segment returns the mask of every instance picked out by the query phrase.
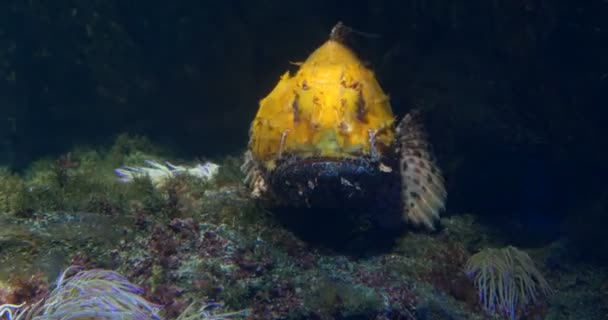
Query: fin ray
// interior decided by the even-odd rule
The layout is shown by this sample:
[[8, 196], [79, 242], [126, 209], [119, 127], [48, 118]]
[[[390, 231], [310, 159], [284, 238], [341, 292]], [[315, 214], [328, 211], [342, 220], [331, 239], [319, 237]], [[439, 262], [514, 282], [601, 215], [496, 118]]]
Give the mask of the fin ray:
[[439, 219], [440, 214], [445, 208], [445, 203], [447, 196], [444, 179], [441, 172], [436, 164], [418, 111], [414, 110], [403, 118], [397, 129], [400, 152], [400, 170], [402, 183], [402, 192], [403, 216], [406, 221], [416, 225], [420, 225], [433, 230], [435, 221]]

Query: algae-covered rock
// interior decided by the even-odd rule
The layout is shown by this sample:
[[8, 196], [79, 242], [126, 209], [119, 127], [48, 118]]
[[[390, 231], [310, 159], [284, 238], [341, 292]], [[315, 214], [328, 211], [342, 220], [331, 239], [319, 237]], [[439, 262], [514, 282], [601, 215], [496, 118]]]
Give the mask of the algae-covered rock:
[[[149, 177], [136, 178], [127, 183], [120, 182], [113, 170], [122, 165], [141, 165], [143, 160], [165, 161], [190, 166], [194, 162], [184, 162], [167, 154], [157, 153], [143, 140], [123, 136], [108, 150], [79, 147], [54, 159], [41, 159], [26, 170], [22, 177], [3, 170], [0, 190], [12, 195], [18, 189], [22, 190], [23, 202], [25, 213], [13, 209], [0, 223], [4, 227], [0, 235], [0, 282], [12, 274], [29, 275], [40, 271], [50, 279], [71, 264], [116, 270], [144, 289], [146, 300], [163, 306], [163, 319], [175, 319], [193, 303], [199, 308], [213, 308], [215, 301], [224, 302], [221, 311], [249, 309], [248, 319], [322, 319], [345, 318], [400, 319], [484, 319], [475, 286], [464, 272], [467, 259], [481, 248], [505, 242], [470, 216], [454, 214], [441, 220], [441, 229], [433, 233], [411, 232], [396, 234], [388, 241], [377, 244], [375, 236], [342, 234], [344, 243], [358, 241], [360, 251], [347, 247], [336, 246], [323, 239], [314, 239], [314, 230], [304, 239], [291, 224], [284, 224], [275, 213], [259, 206], [249, 198], [239, 170], [240, 159], [235, 157], [221, 158], [218, 175], [213, 179], [203, 180], [191, 175], [172, 175], [161, 185], [155, 185]], [[547, 280], [563, 291], [553, 295], [547, 310], [530, 310], [562, 320], [559, 308], [582, 314], [598, 314], [589, 311], [593, 306], [567, 302], [569, 297], [601, 299], [601, 286], [588, 283], [606, 281], [601, 277], [575, 277], [576, 270], [560, 260], [558, 273], [547, 273]], [[327, 223], [328, 217], [316, 216], [311, 225]], [[530, 255], [536, 264], [545, 254]], [[331, 212], [334, 220], [339, 221], [339, 212]]]
[[25, 184], [22, 178], [10, 172], [8, 169], [0, 168], [0, 216], [5, 215], [13, 215], [22, 212], [26, 207], [26, 196], [25, 198], [26, 189]]

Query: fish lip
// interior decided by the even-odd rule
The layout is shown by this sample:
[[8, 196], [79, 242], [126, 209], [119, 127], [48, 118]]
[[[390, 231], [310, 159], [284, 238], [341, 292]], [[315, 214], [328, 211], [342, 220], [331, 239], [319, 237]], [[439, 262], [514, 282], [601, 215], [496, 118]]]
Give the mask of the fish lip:
[[320, 156], [309, 156], [305, 157], [295, 156], [286, 157], [278, 161], [278, 167], [282, 167], [302, 164], [325, 163], [348, 163], [366, 165], [371, 165], [373, 161], [372, 161], [371, 157], [361, 156], [346, 156], [342, 157]]
[[375, 176], [378, 174], [378, 167], [376, 162], [366, 157], [341, 158], [333, 157], [307, 157], [303, 158], [293, 157], [282, 162], [278, 163], [276, 168], [272, 174], [277, 179], [282, 179], [297, 178], [296, 175], [307, 175], [311, 178], [333, 177], [337, 177], [364, 176], [362, 175]]
[[365, 157], [351, 158], [319, 157], [306, 157], [308, 158], [287, 159], [276, 167], [270, 175], [270, 185], [275, 195], [290, 205], [298, 207], [332, 207], [359, 206], [375, 197], [376, 190], [380, 188], [386, 180], [387, 174], [380, 170], [377, 162]]

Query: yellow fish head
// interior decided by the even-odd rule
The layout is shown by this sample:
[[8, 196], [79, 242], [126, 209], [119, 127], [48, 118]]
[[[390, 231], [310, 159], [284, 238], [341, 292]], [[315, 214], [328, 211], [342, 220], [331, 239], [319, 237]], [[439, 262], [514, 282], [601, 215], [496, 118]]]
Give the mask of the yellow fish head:
[[[338, 197], [319, 197], [319, 205], [326, 205], [334, 200], [338, 203], [358, 198], [357, 194], [366, 192], [364, 186], [379, 184], [382, 177], [382, 160], [394, 158], [395, 131], [394, 118], [388, 97], [383, 91], [374, 75], [349, 48], [339, 41], [330, 39], [312, 53], [293, 76], [286, 72], [272, 91], [260, 101], [259, 108], [250, 130], [249, 153], [250, 161], [255, 163], [269, 188], [283, 200], [292, 204], [301, 201], [308, 205], [314, 205], [314, 194], [332, 193]], [[346, 194], [350, 199], [334, 199]]]
[[290, 76], [289, 72], [285, 73], [270, 94], [260, 101], [259, 109], [251, 127], [249, 148], [254, 159], [270, 170], [284, 157], [313, 158], [354, 158], [364, 156], [380, 156], [386, 148], [394, 143], [394, 117], [387, 97], [384, 93], [371, 70], [367, 69], [352, 51], [340, 42], [333, 40], [329, 40], [309, 56], [294, 76]]

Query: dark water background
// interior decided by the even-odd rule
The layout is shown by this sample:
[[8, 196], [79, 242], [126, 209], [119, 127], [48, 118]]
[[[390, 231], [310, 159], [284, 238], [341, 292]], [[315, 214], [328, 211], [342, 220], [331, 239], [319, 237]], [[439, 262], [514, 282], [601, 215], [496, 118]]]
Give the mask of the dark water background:
[[513, 241], [546, 242], [560, 236], [573, 239], [582, 257], [605, 262], [608, 242], [604, 229], [607, 223], [608, 191], [606, 187], [608, 79], [608, 3], [604, 1], [481, 0], [477, 1], [188, 1], [40, 1], [5, 0], [0, 5], [0, 163], [20, 171], [40, 157], [61, 155], [76, 145], [108, 146], [120, 132], [138, 133], [188, 159], [238, 154], [246, 147], [248, 126], [257, 109], [257, 101], [267, 94], [292, 61], [300, 61], [327, 39], [329, 30], [339, 20], [362, 31], [378, 34], [378, 38], [356, 37], [353, 47], [376, 71], [380, 82], [390, 95], [395, 113], [401, 116], [414, 105], [422, 109], [440, 161], [448, 180], [449, 213], [471, 212], [498, 226]]

